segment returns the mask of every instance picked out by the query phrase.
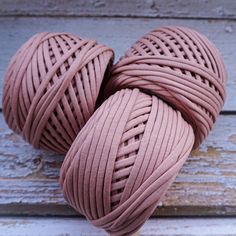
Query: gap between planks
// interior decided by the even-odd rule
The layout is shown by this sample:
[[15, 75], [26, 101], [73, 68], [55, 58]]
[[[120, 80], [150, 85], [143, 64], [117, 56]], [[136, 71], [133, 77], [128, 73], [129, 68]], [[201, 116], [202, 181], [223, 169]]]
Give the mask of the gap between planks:
[[18, 15], [43, 16], [47, 15], [48, 16], [99, 16], [140, 17], [164, 17], [189, 18], [226, 19], [236, 19], [236, 2], [233, 0], [216, 0], [212, 1], [208, 0], [178, 0], [178, 2], [175, 0], [128, 0], [130, 1], [122, 0], [111, 1], [105, 0], [77, 1], [77, 0], [64, 1], [50, 0], [44, 0], [43, 3], [39, 1], [33, 0], [30, 1], [26, 0], [17, 1], [17, 0], [0, 1], [0, 15], [5, 16], [13, 15], [14, 16]]
[[[183, 215], [201, 216], [206, 215], [236, 215], [236, 164], [235, 160], [236, 152], [236, 115], [221, 115], [215, 125], [213, 131], [202, 145], [199, 150], [193, 152], [186, 162], [163, 200], [159, 205], [153, 215], [168, 215], [166, 216]], [[58, 183], [59, 170], [64, 157], [40, 150], [36, 150], [7, 128], [1, 113], [0, 115], [0, 158], [1, 162], [0, 169], [0, 214], [13, 215], [77, 215], [75, 211], [68, 207], [64, 199]]]
[[[60, 218], [52, 217], [48, 218], [46, 217], [42, 218], [34, 217], [0, 217], [0, 236], [11, 236], [15, 235], [20, 236], [63, 236], [102, 236], [107, 235], [103, 230], [96, 228], [83, 218]], [[149, 219], [137, 233], [132, 236], [206, 236], [223, 236], [236, 235], [236, 218], [161, 218], [159, 219]]]

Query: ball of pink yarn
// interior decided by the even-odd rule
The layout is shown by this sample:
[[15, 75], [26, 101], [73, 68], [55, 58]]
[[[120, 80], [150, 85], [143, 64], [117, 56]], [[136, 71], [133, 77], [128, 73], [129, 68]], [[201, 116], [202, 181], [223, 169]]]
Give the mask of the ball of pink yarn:
[[66, 157], [62, 167], [60, 180], [65, 197], [71, 206], [77, 210], [95, 225], [104, 229], [112, 235], [130, 235], [139, 229], [145, 221], [152, 213], [181, 168], [193, 147], [197, 147], [207, 135], [224, 103], [225, 91], [226, 71], [223, 62], [216, 48], [202, 35], [192, 30], [181, 27], [163, 27], [149, 33], [136, 42], [120, 61], [115, 66], [112, 77], [107, 87], [107, 94], [115, 94], [110, 96], [88, 121], [72, 145]]
[[180, 112], [175, 110], [156, 97], [141, 92], [137, 89], [131, 90], [127, 89], [119, 91], [107, 99], [89, 120], [77, 137], [67, 155], [61, 170], [61, 182], [65, 197], [71, 206], [81, 213], [96, 226], [104, 229], [112, 235], [129, 235], [138, 230], [155, 209], [158, 203], [191, 151], [194, 141], [193, 129], [182, 117]]
[[163, 27], [152, 31], [144, 36], [139, 40], [127, 51], [125, 55], [116, 65], [113, 71], [113, 78], [107, 87], [108, 94], [123, 88], [138, 88], [150, 94], [154, 94], [165, 101], [171, 106], [180, 111], [184, 118], [192, 125], [195, 135], [195, 147], [198, 147], [201, 142], [205, 139], [212, 127], [223, 105], [225, 98], [225, 84], [227, 76], [225, 67], [222, 59], [216, 47], [204, 36], [193, 30], [182, 27]]
[[48, 33], [47, 32], [37, 34], [30, 38], [17, 52], [13, 57], [8, 67], [5, 78], [3, 98], [3, 113], [8, 124], [11, 129], [19, 134], [27, 141], [37, 148], [42, 148], [60, 153], [66, 153], [80, 130], [93, 113], [95, 108], [101, 85], [104, 78], [109, 71], [113, 60], [113, 51], [109, 48], [103, 45], [98, 44], [95, 40], [82, 39], [76, 36], [65, 33]]

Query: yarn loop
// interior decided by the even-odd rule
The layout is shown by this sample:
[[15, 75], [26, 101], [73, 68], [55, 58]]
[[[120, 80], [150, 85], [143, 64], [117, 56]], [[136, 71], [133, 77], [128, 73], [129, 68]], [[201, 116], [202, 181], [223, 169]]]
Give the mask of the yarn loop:
[[10, 62], [5, 78], [3, 100], [3, 112], [6, 120], [10, 128], [19, 134], [28, 142], [37, 148], [42, 148], [54, 151], [60, 153], [66, 153], [80, 130], [94, 112], [100, 88], [106, 72], [109, 72], [113, 58], [113, 51], [105, 46], [97, 44], [95, 40], [86, 40], [70, 34], [64, 33], [48, 33], [47, 32], [37, 34], [32, 37], [19, 49]]
[[90, 118], [73, 143], [65, 159], [61, 170], [60, 181], [65, 197], [71, 206], [82, 214], [96, 226], [105, 229], [110, 235], [123, 236], [131, 235], [138, 230], [154, 210], [175, 178], [193, 148], [198, 146], [209, 133], [223, 105], [225, 98], [225, 84], [227, 76], [223, 61], [217, 49], [202, 35], [192, 30], [181, 27], [163, 27], [150, 32], [139, 40], [131, 47], [114, 67], [111, 78], [106, 88], [107, 99]]
[[195, 149], [206, 138], [223, 106], [225, 95], [225, 80], [227, 76], [223, 61], [214, 45], [206, 38], [195, 31], [182, 27], [164, 27], [153, 31], [146, 35], [133, 45], [125, 55], [115, 66], [112, 79], [107, 87], [108, 94], [123, 88], [138, 88], [150, 94], [154, 94], [161, 98], [176, 109], [180, 111], [185, 119], [192, 125], [195, 133]]

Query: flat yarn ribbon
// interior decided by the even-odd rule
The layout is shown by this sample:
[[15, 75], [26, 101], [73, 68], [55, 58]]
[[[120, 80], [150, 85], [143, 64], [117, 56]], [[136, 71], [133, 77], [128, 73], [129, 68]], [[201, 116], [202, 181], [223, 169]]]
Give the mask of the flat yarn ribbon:
[[138, 230], [145, 221], [151, 214], [172, 181], [174, 176], [179, 170], [191, 151], [194, 141], [194, 134], [191, 126], [183, 120], [179, 111], [175, 111], [160, 99], [141, 92], [137, 89], [131, 90], [127, 89], [119, 91], [108, 99], [103, 104], [88, 121], [77, 137], [66, 157], [61, 170], [61, 181], [65, 197], [69, 204], [81, 213], [96, 226], [104, 228], [112, 235], [129, 235]]
[[111, 49], [103, 45], [97, 44], [96, 40], [86, 40], [70, 34], [64, 33], [48, 33], [46, 32], [37, 34], [30, 38], [17, 52], [12, 59], [10, 63], [5, 77], [3, 99], [3, 113], [8, 124], [11, 129], [19, 134], [28, 142], [37, 148], [42, 148], [59, 153], [66, 153], [77, 135], [86, 122], [94, 112], [101, 85], [106, 73], [110, 70], [114, 55]]
[[115, 66], [111, 78], [108, 83], [106, 90], [107, 95], [113, 94], [94, 113], [79, 134], [68, 152], [61, 168], [60, 181], [66, 199], [72, 207], [77, 210], [96, 226], [104, 229], [112, 235], [123, 236], [131, 235], [138, 230], [152, 213], [175, 178], [193, 148], [198, 146], [208, 134], [222, 107], [225, 99], [225, 84], [227, 76], [224, 64], [219, 53], [212, 43], [202, 35], [192, 30], [181, 27], [163, 27], [149, 33], [137, 41], [119, 62]]
[[222, 59], [218, 51], [215, 47], [207, 38], [195, 31], [181, 27], [164, 27], [153, 31], [143, 37], [136, 43], [131, 48], [119, 62], [115, 66], [113, 73], [113, 78], [107, 87], [108, 94], [123, 88], [138, 88], [150, 94], [154, 94], [165, 101], [176, 109], [180, 111], [183, 116], [193, 127], [195, 134], [195, 149], [205, 139], [212, 127], [223, 105], [225, 98], [225, 81], [227, 77], [226, 70]]

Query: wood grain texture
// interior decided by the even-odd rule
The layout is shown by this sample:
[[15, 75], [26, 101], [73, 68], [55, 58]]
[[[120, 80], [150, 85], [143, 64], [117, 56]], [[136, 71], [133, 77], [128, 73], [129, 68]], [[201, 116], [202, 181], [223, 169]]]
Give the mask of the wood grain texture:
[[0, 15], [20, 15], [43, 16], [48, 15], [53, 16], [57, 15], [66, 16], [123, 16], [130, 17], [128, 16], [143, 17], [160, 17], [193, 18], [219, 18], [236, 19], [236, 2], [232, 0], [188, 0], [128, 0], [130, 1], [122, 0], [111, 1], [107, 0], [92, 0], [88, 1], [84, 0], [59, 1], [55, 0], [46, 0], [42, 1], [32, 0], [31, 1], [25, 0], [6, 0], [0, 2]]
[[227, 85], [227, 100], [223, 110], [236, 110], [236, 101], [235, 97], [236, 85], [236, 21], [228, 21], [190, 20], [164, 19], [112, 18], [57, 18], [13, 17], [0, 17], [0, 40], [1, 44], [0, 63], [0, 100], [2, 96], [2, 82], [6, 68], [9, 62], [11, 57], [20, 46], [31, 36], [37, 32], [44, 31], [64, 31], [76, 34], [86, 38], [95, 38], [101, 43], [106, 44], [114, 49], [116, 54], [116, 59], [118, 59], [131, 45], [133, 43], [145, 33], [157, 27], [165, 25], [181, 25], [190, 27], [201, 32], [214, 42], [221, 52], [224, 58], [228, 71], [229, 79]]
[[[232, 115], [222, 115], [217, 122], [212, 133], [202, 145], [198, 151], [193, 152], [179, 174], [175, 182], [169, 190], [163, 201], [153, 215], [191, 215], [195, 216], [200, 215], [236, 215], [236, 163], [235, 159], [236, 153], [236, 116]], [[59, 170], [64, 157], [47, 152], [33, 149], [18, 136], [12, 133], [7, 127], [1, 114], [0, 119], [0, 159], [1, 163], [0, 168], [0, 214], [11, 215], [76, 215], [75, 211], [66, 205], [59, 187], [58, 180]]]
[[[106, 235], [103, 230], [95, 228], [86, 220], [79, 218], [51, 218], [46, 217], [42, 218], [36, 217], [21, 217], [23, 218], [15, 217], [0, 217], [0, 232], [4, 232], [4, 236], [11, 236], [15, 235], [20, 236], [92, 236], [102, 236]], [[149, 219], [135, 236], [207, 236], [230, 236], [236, 235], [236, 218], [204, 218], [200, 219], [196, 218], [161, 218], [159, 219]]]

